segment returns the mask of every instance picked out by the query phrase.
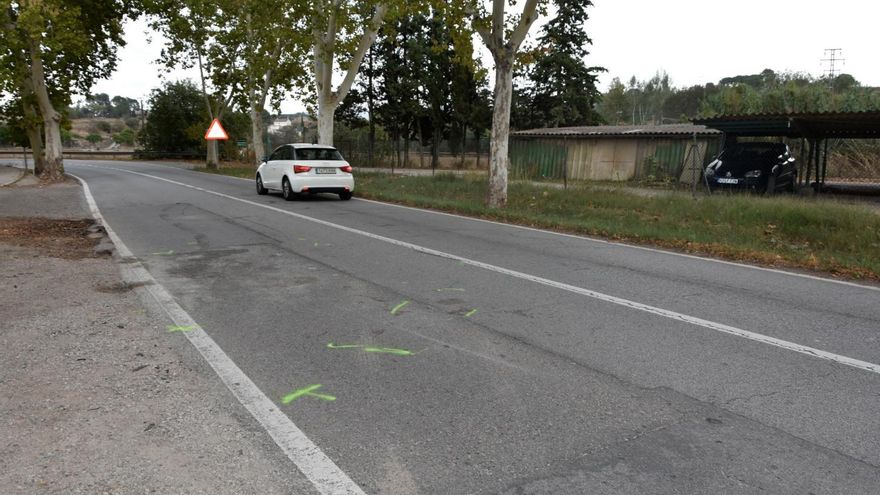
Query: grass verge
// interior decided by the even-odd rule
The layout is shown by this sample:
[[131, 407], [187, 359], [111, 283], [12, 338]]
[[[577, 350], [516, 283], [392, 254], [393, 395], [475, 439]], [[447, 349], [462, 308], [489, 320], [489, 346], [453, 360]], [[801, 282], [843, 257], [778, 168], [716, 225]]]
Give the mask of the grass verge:
[[687, 193], [646, 197], [628, 193], [624, 190], [593, 189], [587, 186], [571, 187], [567, 190], [552, 189], [524, 183], [510, 183], [508, 206], [500, 211], [485, 207], [486, 180], [483, 176], [458, 178], [449, 173], [431, 177], [393, 176], [385, 174], [362, 173], [357, 176], [357, 195], [361, 197], [451, 212], [482, 218], [565, 232], [588, 235], [769, 266], [799, 268], [828, 273], [843, 278], [880, 281], [880, 216], [864, 207], [840, 204], [832, 200], [780, 196], [770, 198], [741, 194], [692, 198]]
[[[647, 197], [629, 193], [623, 188], [595, 188], [576, 186], [563, 190], [526, 183], [510, 183], [507, 208], [497, 210], [485, 207], [486, 178], [478, 175], [458, 177], [450, 173], [441, 173], [433, 177], [405, 176], [363, 172], [357, 174], [356, 195], [361, 197], [569, 233], [582, 234], [637, 244], [656, 246], [702, 255], [769, 266], [799, 268], [850, 279], [880, 281], [880, 215], [863, 207], [841, 204], [831, 200], [779, 196], [770, 198], [741, 194], [692, 198], [687, 194], [676, 193]], [[254, 169], [249, 167], [224, 167], [216, 170], [202, 168], [197, 171], [249, 178], [253, 177]]]

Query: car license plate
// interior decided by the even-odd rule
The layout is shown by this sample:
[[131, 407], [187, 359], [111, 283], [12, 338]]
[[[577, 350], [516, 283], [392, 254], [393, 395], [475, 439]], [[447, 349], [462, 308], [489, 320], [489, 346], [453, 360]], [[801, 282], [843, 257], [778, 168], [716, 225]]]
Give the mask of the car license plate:
[[319, 174], [335, 174], [336, 172], [336, 168], [316, 168], [316, 173]]
[[723, 184], [736, 184], [738, 183], [738, 179], [730, 178], [719, 178], [718, 177], [717, 182]]

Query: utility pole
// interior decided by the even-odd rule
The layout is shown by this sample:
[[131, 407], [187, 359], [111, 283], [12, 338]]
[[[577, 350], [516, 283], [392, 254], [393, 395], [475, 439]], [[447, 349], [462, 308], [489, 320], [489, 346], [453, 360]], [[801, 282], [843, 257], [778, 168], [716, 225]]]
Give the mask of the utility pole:
[[833, 85], [834, 80], [837, 76], [839, 71], [836, 64], [845, 65], [845, 59], [841, 57], [842, 53], [842, 48], [830, 48], [824, 50], [825, 56], [821, 61], [828, 68], [824, 69], [824, 76], [828, 77], [829, 85]]

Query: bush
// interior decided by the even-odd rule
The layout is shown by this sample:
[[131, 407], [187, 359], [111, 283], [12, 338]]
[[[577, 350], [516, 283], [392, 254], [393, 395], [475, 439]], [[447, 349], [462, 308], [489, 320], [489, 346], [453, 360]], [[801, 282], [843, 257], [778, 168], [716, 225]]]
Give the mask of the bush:
[[92, 133], [85, 137], [87, 141], [94, 145], [98, 143], [102, 140], [101, 136], [95, 133]]
[[110, 123], [106, 121], [99, 121], [96, 125], [96, 129], [99, 131], [106, 133], [111, 133], [113, 129]]
[[135, 132], [127, 128], [113, 135], [113, 139], [116, 143], [128, 145], [133, 147], [135, 140]]

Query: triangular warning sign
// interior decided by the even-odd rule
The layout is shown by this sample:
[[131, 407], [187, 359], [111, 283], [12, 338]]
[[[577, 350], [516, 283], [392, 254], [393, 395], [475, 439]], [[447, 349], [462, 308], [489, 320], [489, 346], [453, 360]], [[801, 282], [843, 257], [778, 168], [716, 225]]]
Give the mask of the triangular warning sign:
[[218, 119], [215, 118], [212, 122], [207, 131], [205, 135], [205, 140], [227, 140], [228, 136], [226, 132], [221, 125]]

